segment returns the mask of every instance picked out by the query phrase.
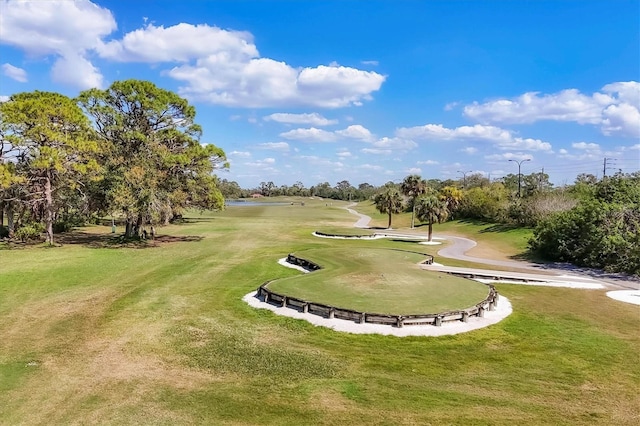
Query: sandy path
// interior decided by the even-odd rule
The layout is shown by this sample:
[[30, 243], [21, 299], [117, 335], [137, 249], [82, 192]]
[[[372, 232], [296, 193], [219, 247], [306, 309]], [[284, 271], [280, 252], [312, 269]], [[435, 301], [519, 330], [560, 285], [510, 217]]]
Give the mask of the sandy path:
[[366, 228], [371, 220], [371, 217], [367, 216], [368, 215], [361, 214], [354, 210], [350, 208], [358, 204], [354, 202], [349, 205], [345, 207], [348, 212], [355, 215], [359, 217], [358, 221], [353, 225], [354, 227], [359, 228]]

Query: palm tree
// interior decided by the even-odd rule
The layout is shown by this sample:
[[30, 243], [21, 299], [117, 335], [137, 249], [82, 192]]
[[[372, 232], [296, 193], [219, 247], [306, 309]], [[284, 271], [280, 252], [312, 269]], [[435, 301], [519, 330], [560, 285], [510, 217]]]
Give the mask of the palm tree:
[[455, 187], [451, 186], [446, 186], [440, 190], [440, 200], [444, 201], [451, 217], [453, 217], [453, 214], [460, 204], [460, 203], [463, 198], [463, 192], [459, 189]]
[[427, 182], [418, 175], [410, 175], [405, 178], [401, 185], [401, 190], [404, 195], [408, 196], [411, 202], [412, 209], [411, 228], [414, 228], [415, 212], [415, 205], [416, 199], [420, 196], [425, 194], [427, 189]]
[[416, 208], [417, 216], [420, 221], [428, 223], [428, 241], [432, 241], [432, 226], [434, 222], [441, 223], [446, 220], [449, 214], [447, 207], [444, 201], [440, 200], [437, 195], [432, 194], [418, 198], [416, 202]]
[[383, 191], [375, 195], [373, 199], [376, 208], [379, 212], [388, 214], [389, 219], [387, 228], [391, 228], [392, 214], [400, 213], [404, 207], [404, 202], [403, 197], [399, 190], [393, 185], [389, 185], [384, 187]]

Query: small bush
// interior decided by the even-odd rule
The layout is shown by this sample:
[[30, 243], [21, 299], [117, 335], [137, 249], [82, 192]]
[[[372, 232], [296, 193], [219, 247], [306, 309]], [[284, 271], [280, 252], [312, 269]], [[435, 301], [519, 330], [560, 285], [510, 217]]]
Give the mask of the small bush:
[[17, 229], [16, 229], [15, 233], [15, 237], [19, 239], [23, 242], [26, 242], [30, 240], [35, 240], [39, 239], [41, 234], [44, 230], [43, 225], [38, 223], [27, 224], [23, 225]]
[[0, 224], [0, 239], [4, 238], [8, 238], [9, 234], [9, 230], [8, 227], [2, 226]]

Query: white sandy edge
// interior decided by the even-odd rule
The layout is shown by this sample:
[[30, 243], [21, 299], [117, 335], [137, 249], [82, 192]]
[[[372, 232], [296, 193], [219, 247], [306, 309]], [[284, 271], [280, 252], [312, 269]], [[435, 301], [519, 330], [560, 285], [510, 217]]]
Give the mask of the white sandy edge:
[[[409, 336], [437, 336], [458, 334], [486, 327], [502, 320], [512, 313], [512, 307], [510, 301], [506, 298], [500, 295], [497, 308], [493, 311], [485, 311], [484, 317], [470, 317], [467, 323], [459, 321], [446, 322], [439, 326], [428, 325], [406, 326], [399, 328], [387, 325], [373, 324], [361, 324], [351, 321], [339, 319], [330, 319], [309, 313], [305, 314], [291, 308], [277, 306], [264, 302], [256, 297], [257, 291], [244, 295], [243, 300], [251, 306], [257, 308], [270, 310], [279, 315], [305, 320], [315, 325], [330, 328], [336, 331], [358, 334], [373, 334], [392, 335], [400, 337]], [[282, 258], [277, 261], [283, 266], [307, 272], [304, 268], [288, 263], [286, 258]]]
[[[375, 240], [385, 238], [394, 239], [401, 238], [405, 238], [413, 240], [417, 240], [427, 239], [428, 237], [424, 236], [405, 234], [407, 235], [397, 234], [385, 234], [373, 233], [372, 235], [358, 236], [337, 236], [321, 235], [314, 231], [312, 234], [313, 236], [321, 238], [338, 239], [350, 239], [371, 240]], [[418, 244], [431, 245], [439, 245], [443, 243], [439, 241], [430, 241], [418, 242]], [[443, 238], [434, 237], [432, 240], [443, 240]]]
[[606, 293], [607, 296], [613, 299], [620, 301], [637, 305], [640, 305], [640, 290], [620, 290], [618, 291], [610, 291]]
[[338, 239], [352, 239], [371, 240], [384, 238], [386, 237], [381, 235], [361, 236], [335, 236], [323, 235], [317, 234], [315, 231], [311, 233], [313, 236], [321, 238]]
[[587, 289], [601, 289], [605, 288], [602, 284], [596, 283], [591, 283], [572, 281], [540, 281], [536, 282], [534, 281], [524, 282], [520, 281], [500, 280], [482, 279], [476, 278], [475, 281], [481, 282], [485, 284], [491, 283], [496, 284], [513, 284], [533, 286], [561, 287], [564, 288]]
[[500, 296], [497, 308], [493, 311], [485, 311], [483, 318], [470, 317], [467, 323], [461, 321], [445, 322], [442, 326], [426, 325], [406, 326], [399, 328], [388, 325], [372, 324], [367, 323], [361, 324], [351, 321], [339, 319], [331, 319], [307, 313], [302, 313], [292, 308], [276, 306], [262, 301], [256, 297], [257, 292], [253, 291], [244, 296], [243, 300], [254, 308], [267, 309], [279, 315], [305, 320], [314, 325], [330, 328], [336, 331], [357, 334], [372, 334], [391, 335], [400, 337], [411, 336], [438, 336], [458, 334], [486, 327], [498, 323], [512, 313], [512, 307], [510, 302], [507, 298]]
[[286, 267], [298, 270], [304, 273], [308, 273], [311, 271], [309, 271], [304, 268], [300, 266], [291, 264], [292, 263], [287, 262], [287, 258], [282, 258], [278, 260], [278, 262], [279, 264]]

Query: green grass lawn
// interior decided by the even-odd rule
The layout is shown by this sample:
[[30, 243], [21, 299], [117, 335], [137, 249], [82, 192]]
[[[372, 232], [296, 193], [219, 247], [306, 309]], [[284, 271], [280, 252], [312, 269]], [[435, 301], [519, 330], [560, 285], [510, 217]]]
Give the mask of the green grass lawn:
[[[103, 242], [111, 227], [82, 228], [74, 242], [50, 249], [38, 246], [0, 250], [0, 424], [213, 424], [334, 425], [357, 424], [402, 425], [449, 424], [559, 425], [592, 424], [636, 425], [639, 419], [640, 343], [638, 307], [607, 298], [605, 292], [498, 284], [498, 291], [512, 301], [514, 313], [503, 321], [488, 328], [454, 336], [400, 338], [389, 336], [344, 334], [247, 306], [240, 298], [267, 280], [300, 276], [299, 272], [278, 265], [276, 260], [289, 254], [358, 246], [364, 242], [315, 238], [311, 234], [315, 229], [350, 226], [356, 218], [340, 208], [348, 203], [305, 200], [305, 205], [235, 207], [219, 213], [189, 214], [185, 223], [158, 229], [157, 244], [119, 248]], [[408, 243], [380, 240], [374, 248], [407, 248]]]
[[352, 309], [362, 312], [403, 315], [436, 313], [451, 310], [468, 308], [485, 299], [489, 291], [488, 287], [477, 282], [445, 274], [421, 270], [417, 264], [425, 259], [424, 255], [389, 249], [374, 249], [371, 245], [365, 246], [344, 245], [336, 244], [335, 248], [315, 249], [294, 253], [298, 256], [321, 265], [324, 269], [298, 277], [292, 277], [270, 283], [267, 287], [277, 293], [345, 309]]

